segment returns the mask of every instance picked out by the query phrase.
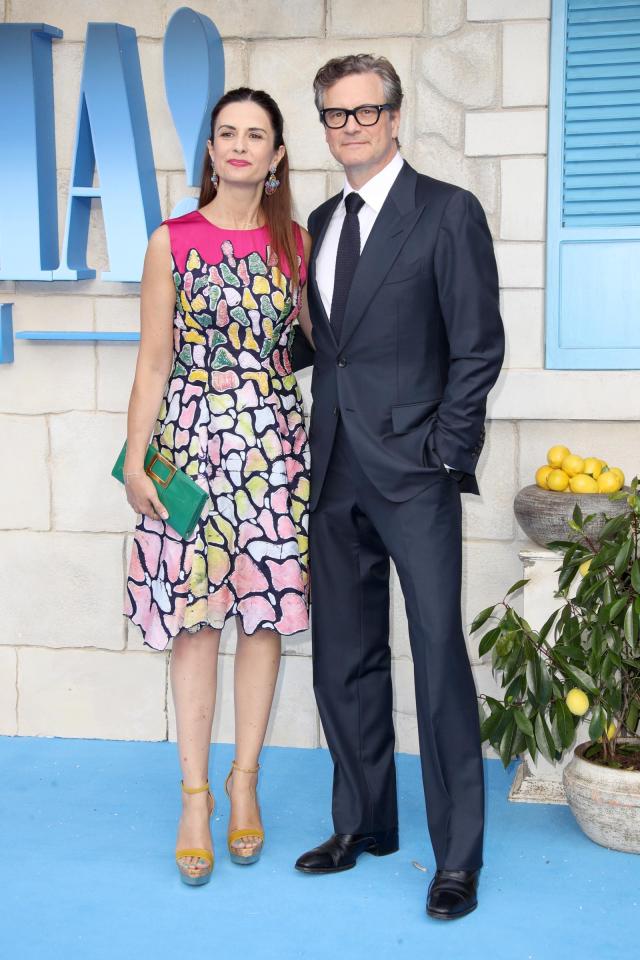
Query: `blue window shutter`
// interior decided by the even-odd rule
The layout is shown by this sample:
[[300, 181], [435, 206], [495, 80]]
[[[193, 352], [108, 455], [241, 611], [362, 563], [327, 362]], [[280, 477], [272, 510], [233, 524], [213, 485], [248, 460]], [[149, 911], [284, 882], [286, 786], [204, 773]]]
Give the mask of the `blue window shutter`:
[[546, 367], [560, 369], [640, 369], [640, 0], [554, 0], [552, 16], [551, 81], [549, 128], [547, 259], [547, 317]]

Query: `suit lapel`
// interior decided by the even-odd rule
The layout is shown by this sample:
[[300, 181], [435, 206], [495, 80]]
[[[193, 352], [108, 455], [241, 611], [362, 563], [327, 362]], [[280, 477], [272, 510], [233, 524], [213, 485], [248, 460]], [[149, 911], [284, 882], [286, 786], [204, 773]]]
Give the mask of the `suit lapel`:
[[415, 196], [417, 181], [417, 173], [405, 162], [380, 211], [360, 257], [347, 300], [340, 344], [341, 349], [354, 332], [364, 313], [386, 276], [410, 232], [424, 209], [424, 205], [416, 206]]
[[334, 332], [324, 306], [321, 294], [316, 279], [316, 267], [317, 257], [329, 224], [335, 210], [342, 198], [342, 191], [333, 198], [323, 221], [317, 234], [313, 239], [312, 250], [308, 270], [308, 282], [313, 289], [315, 300], [319, 307], [321, 314], [329, 329], [332, 337], [335, 340]]

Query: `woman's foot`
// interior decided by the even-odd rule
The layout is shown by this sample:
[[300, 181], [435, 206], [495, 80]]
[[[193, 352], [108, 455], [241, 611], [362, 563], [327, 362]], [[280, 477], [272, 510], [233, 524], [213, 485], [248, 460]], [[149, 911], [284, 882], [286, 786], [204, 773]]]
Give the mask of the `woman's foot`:
[[[176, 851], [187, 850], [203, 850], [211, 852], [213, 847], [210, 826], [210, 817], [213, 811], [213, 799], [210, 793], [206, 790], [194, 793], [190, 793], [183, 789], [182, 796], [182, 814], [179, 821], [176, 847]], [[211, 872], [211, 862], [201, 856], [193, 855], [180, 857], [179, 866], [182, 872], [195, 879]]]
[[234, 764], [227, 786], [231, 804], [231, 809], [228, 832], [230, 836], [239, 829], [247, 829], [248, 835], [234, 838], [230, 845], [233, 853], [243, 858], [253, 857], [262, 846], [263, 840], [261, 836], [251, 835], [255, 830], [262, 834], [263, 829], [256, 792], [257, 788], [258, 774], [257, 768], [253, 771], [239, 768]]

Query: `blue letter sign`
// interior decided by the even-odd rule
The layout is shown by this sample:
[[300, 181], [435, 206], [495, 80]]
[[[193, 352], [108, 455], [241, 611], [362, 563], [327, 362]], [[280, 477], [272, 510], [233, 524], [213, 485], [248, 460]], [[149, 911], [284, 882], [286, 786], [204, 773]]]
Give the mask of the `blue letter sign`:
[[58, 28], [40, 23], [2, 24], [0, 28], [0, 128], [2, 135], [0, 150], [0, 280], [51, 280], [51, 270], [58, 265], [58, 229], [51, 40], [63, 36]]
[[[60, 266], [53, 279], [74, 279], [96, 276], [85, 264], [91, 199], [101, 197], [111, 270], [101, 277], [106, 280], [136, 281], [140, 279], [148, 236], [161, 220], [160, 206], [138, 54], [135, 29], [118, 24], [89, 23], [87, 32], [74, 153], [72, 163], [64, 247]], [[92, 186], [97, 161], [101, 186]]]
[[[165, 91], [176, 129], [182, 145], [187, 184], [199, 187], [204, 146], [209, 136], [209, 125], [211, 110], [224, 91], [224, 54], [222, 40], [214, 23], [207, 17], [186, 7], [178, 9], [167, 25], [163, 50]], [[184, 198], [170, 214], [176, 216], [195, 208], [197, 201], [193, 198]]]

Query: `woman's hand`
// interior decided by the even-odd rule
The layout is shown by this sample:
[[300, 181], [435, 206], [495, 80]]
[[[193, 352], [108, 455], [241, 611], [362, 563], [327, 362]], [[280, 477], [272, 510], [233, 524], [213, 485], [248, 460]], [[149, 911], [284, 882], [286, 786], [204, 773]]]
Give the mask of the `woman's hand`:
[[144, 473], [126, 475], [125, 490], [128, 502], [135, 512], [146, 516], [154, 520], [167, 520], [168, 512], [160, 500], [154, 482]]

